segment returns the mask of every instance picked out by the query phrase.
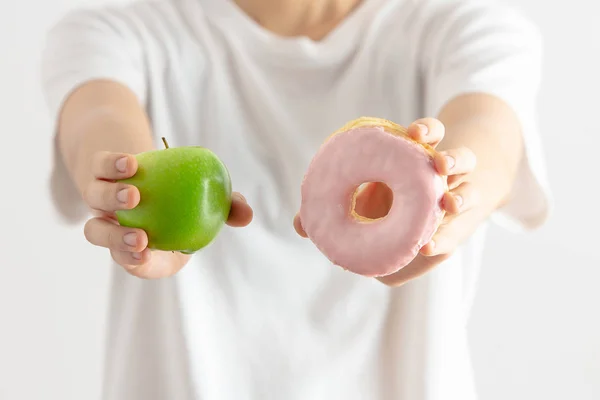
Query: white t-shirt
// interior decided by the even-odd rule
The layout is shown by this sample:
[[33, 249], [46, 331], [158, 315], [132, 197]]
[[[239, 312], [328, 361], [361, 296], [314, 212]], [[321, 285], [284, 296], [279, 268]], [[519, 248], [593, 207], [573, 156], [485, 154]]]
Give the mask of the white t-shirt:
[[547, 213], [546, 182], [535, 123], [535, 99], [540, 77], [541, 42], [538, 31], [517, 12], [493, 3], [479, 1], [367, 0], [322, 41], [315, 42], [305, 38], [282, 38], [262, 29], [230, 0], [156, 0], [70, 13], [50, 32], [43, 60], [43, 86], [54, 119], [67, 95], [78, 85], [95, 78], [109, 78], [131, 87], [148, 110], [156, 139], [167, 136], [172, 146], [201, 145], [213, 149], [230, 169], [234, 190], [242, 192], [256, 211], [253, 223], [245, 229], [225, 228], [213, 244], [193, 257], [187, 268], [172, 278], [154, 281], [139, 280], [115, 267], [103, 400], [469, 400], [476, 399], [468, 352], [466, 325], [481, 255], [485, 225], [448, 262], [422, 277], [396, 289], [333, 267], [311, 242], [296, 235], [291, 222], [299, 208], [301, 180], [313, 155], [326, 137], [349, 120], [365, 115], [387, 118], [405, 125], [422, 116], [437, 116], [442, 106], [458, 94], [479, 91], [499, 96], [515, 109], [521, 118], [527, 148], [512, 202], [492, 217], [509, 228], [533, 228], [543, 222]]

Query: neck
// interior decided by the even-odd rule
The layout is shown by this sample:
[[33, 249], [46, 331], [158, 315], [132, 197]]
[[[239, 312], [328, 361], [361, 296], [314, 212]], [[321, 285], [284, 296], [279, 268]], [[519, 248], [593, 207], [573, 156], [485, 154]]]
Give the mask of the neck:
[[250, 17], [266, 29], [276, 34], [289, 37], [298, 36], [306, 36], [314, 40], [321, 40], [358, 6], [361, 0], [234, 0], [237, 5]]

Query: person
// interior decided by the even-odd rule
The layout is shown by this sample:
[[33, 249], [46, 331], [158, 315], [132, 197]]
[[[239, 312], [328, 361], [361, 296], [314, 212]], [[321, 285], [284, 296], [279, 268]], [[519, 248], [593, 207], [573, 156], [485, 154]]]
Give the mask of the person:
[[[118, 267], [114, 269], [103, 394], [105, 400], [291, 400], [295, 399], [398, 400], [471, 400], [477, 397], [468, 348], [466, 326], [479, 271], [486, 230], [491, 222], [518, 232], [540, 227], [549, 213], [549, 196], [536, 119], [536, 99], [541, 80], [542, 42], [538, 28], [518, 10], [493, 1], [459, 0], [153, 0], [76, 9], [60, 19], [49, 32], [42, 60], [42, 86], [55, 127], [57, 156], [54, 180], [62, 209], [74, 213], [81, 204], [95, 212], [85, 221], [84, 235], [91, 244], [107, 248]], [[308, 164], [326, 137], [348, 121], [363, 116], [382, 117], [407, 126], [415, 139], [435, 146], [442, 156], [435, 160], [439, 173], [448, 176], [450, 187], [443, 203], [448, 213], [433, 239], [407, 267], [384, 279], [365, 278], [333, 266], [305, 236], [299, 219], [300, 185]], [[212, 244], [193, 256], [148, 250], [144, 231], [121, 227], [114, 220], [114, 210], [136, 207], [141, 196], [135, 187], [114, 182], [136, 174], [135, 154], [161, 147], [161, 136], [175, 146], [201, 145], [214, 151], [227, 164], [236, 191], [228, 224]], [[369, 185], [358, 199], [364, 215], [380, 212], [389, 202], [378, 183]], [[67, 196], [69, 181], [76, 196]]]

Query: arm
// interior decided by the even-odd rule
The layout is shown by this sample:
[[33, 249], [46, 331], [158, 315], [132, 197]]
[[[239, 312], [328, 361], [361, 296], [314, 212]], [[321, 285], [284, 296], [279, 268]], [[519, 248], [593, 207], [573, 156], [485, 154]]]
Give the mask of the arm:
[[[434, 161], [439, 173], [448, 176], [449, 192], [444, 196], [443, 205], [447, 213], [445, 220], [434, 236], [432, 242], [423, 247], [413, 262], [395, 274], [378, 279], [383, 283], [390, 286], [399, 286], [426, 273], [450, 257], [458, 246], [462, 243], [491, 215], [509, 201], [523, 154], [523, 143], [520, 124], [515, 114], [505, 102], [493, 96], [485, 94], [469, 94], [454, 98], [443, 108], [437, 119], [423, 119], [412, 125], [409, 130], [415, 139], [435, 145], [439, 154]], [[423, 135], [417, 124], [426, 125], [428, 131], [427, 135]], [[449, 164], [447, 156], [455, 160]]]
[[57, 138], [61, 156], [70, 176], [73, 180], [82, 196], [90, 184], [95, 178], [92, 169], [92, 163], [98, 152], [109, 152], [135, 154], [154, 149], [149, 123], [145, 113], [134, 94], [127, 88], [117, 83], [109, 81], [93, 81], [81, 86], [66, 100], [59, 117]]
[[[57, 138], [62, 158], [69, 174], [87, 204], [93, 209], [100, 212], [98, 216], [89, 220], [85, 225], [84, 232], [89, 243], [110, 249], [113, 259], [134, 276], [145, 278], [159, 278], [173, 275], [184, 267], [191, 257], [180, 253], [150, 251], [146, 248], [148, 240], [143, 230], [119, 227], [114, 218], [114, 210], [136, 207], [140, 199], [139, 191], [135, 187], [109, 182], [116, 179], [126, 178], [135, 175], [137, 164], [134, 154], [154, 149], [148, 118], [134, 94], [120, 84], [109, 81], [91, 81], [77, 89], [66, 101], [60, 113]], [[234, 200], [228, 224], [236, 226], [245, 226], [251, 221], [251, 211], [241, 196]], [[124, 189], [128, 190], [126, 198], [119, 198], [119, 193]], [[133, 241], [126, 239], [134, 237]]]
[[[136, 207], [140, 199], [139, 191], [134, 187], [113, 183], [107, 181], [129, 177], [135, 175], [137, 164], [134, 155], [154, 148], [148, 119], [136, 96], [125, 86], [111, 81], [99, 80], [89, 82], [76, 89], [66, 100], [59, 114], [57, 138], [60, 154], [69, 175], [88, 206], [97, 212], [97, 216], [87, 221], [84, 228], [85, 237], [91, 244], [108, 248], [114, 260], [135, 276], [146, 278], [158, 278], [174, 274], [186, 265], [191, 257], [177, 253], [151, 252], [146, 248], [148, 240], [144, 231], [137, 229], [129, 229], [118, 226], [114, 217], [114, 210]], [[126, 198], [119, 198], [119, 193], [124, 189], [128, 189]]]
[[[491, 215], [491, 221], [511, 230], [523, 231], [540, 227], [547, 218], [550, 208], [550, 200], [537, 120], [537, 99], [542, 77], [543, 39], [537, 27], [515, 9], [497, 2], [464, 1], [460, 0], [434, 6], [434, 11], [428, 12], [423, 26], [438, 27], [422, 41], [419, 54], [425, 92], [424, 115], [439, 118], [446, 126], [447, 135], [438, 148], [446, 149], [469, 145], [460, 143], [464, 139], [477, 142], [471, 150], [477, 155], [477, 164], [485, 163], [486, 168], [480, 168], [472, 178], [481, 177], [489, 164], [508, 151], [515, 159], [505, 161], [514, 168], [509, 196], [504, 198]], [[475, 125], [480, 121], [480, 129], [473, 129], [470, 134], [455, 132], [456, 126]], [[510, 152], [514, 145], [519, 146], [517, 140], [522, 148], [515, 153]], [[501, 186], [488, 188], [492, 191], [507, 189]], [[482, 146], [490, 148], [490, 153], [483, 152]], [[501, 180], [497, 185], [507, 185]], [[477, 130], [481, 136], [477, 141]]]
[[[84, 234], [91, 244], [109, 249], [113, 259], [134, 276], [145, 278], [159, 278], [176, 274], [191, 257], [179, 253], [152, 251], [147, 248], [148, 238], [144, 231], [119, 226], [114, 215], [115, 210], [133, 208], [140, 202], [140, 194], [136, 187], [114, 181], [134, 176], [138, 167], [134, 154], [154, 149], [152, 131], [144, 107], [147, 94], [144, 46], [134, 27], [133, 16], [128, 9], [108, 9], [78, 12], [68, 15], [50, 31], [42, 60], [43, 89], [53, 118], [56, 122], [58, 157], [66, 169], [65, 173], [75, 185], [80, 198], [97, 214], [85, 223]], [[235, 226], [246, 226], [252, 218], [252, 211], [242, 198], [235, 195], [228, 224]], [[69, 206], [73, 206], [78, 198], [69, 198]]]
[[[457, 97], [446, 105], [438, 116], [445, 128], [445, 136], [436, 149], [442, 153], [454, 149], [469, 149], [475, 156], [476, 162], [472, 171], [467, 176], [459, 177], [449, 175], [449, 183], [451, 190], [465, 179], [474, 187], [477, 193], [477, 208], [473, 209], [469, 217], [481, 222], [509, 201], [523, 154], [523, 143], [520, 124], [515, 114], [507, 104], [494, 96], [483, 94], [470, 94]], [[442, 167], [442, 174], [452, 174], [450, 169]]]
[[[455, 2], [439, 8], [425, 26], [438, 26], [435, 34], [427, 36], [421, 51], [426, 97], [425, 112], [438, 118], [422, 120], [432, 131], [426, 136], [420, 134], [418, 129], [412, 129], [415, 138], [435, 145], [440, 154], [435, 161], [436, 167], [441, 174], [448, 176], [449, 191], [444, 197], [443, 205], [447, 212], [446, 218], [434, 236], [432, 242], [424, 246], [413, 262], [396, 274], [380, 279], [386, 285], [399, 286], [426, 273], [444, 261], [490, 217], [501, 217], [520, 228], [531, 228], [541, 225], [547, 214], [547, 200], [543, 191], [543, 176], [540, 172], [539, 148], [536, 141], [535, 106], [540, 79], [541, 55], [541, 40], [536, 28], [520, 15], [501, 5], [472, 2]], [[457, 165], [450, 170], [445, 155], [453, 155]]]
[[[501, 5], [467, 1], [451, 2], [443, 4], [423, 2], [422, 6], [434, 8], [418, 14], [426, 21], [416, 21], [409, 31], [416, 36], [414, 42], [420, 47], [415, 51], [421, 71], [424, 91], [423, 114], [435, 117], [416, 120], [408, 129], [415, 140], [433, 145], [439, 153], [434, 160], [439, 174], [448, 176], [449, 190], [441, 201], [447, 215], [430, 243], [426, 244], [414, 260], [398, 272], [378, 280], [390, 286], [399, 286], [426, 273], [450, 257], [460, 245], [491, 216], [518, 228], [535, 228], [545, 221], [548, 211], [548, 202], [536, 133], [535, 102], [540, 79], [541, 43], [537, 30], [519, 15]], [[361, 215], [383, 215], [389, 208], [389, 196], [379, 195], [376, 190], [363, 191], [357, 201], [362, 207]], [[297, 219], [295, 225], [298, 233], [305, 236]], [[451, 168], [445, 156], [451, 156], [455, 165]]]

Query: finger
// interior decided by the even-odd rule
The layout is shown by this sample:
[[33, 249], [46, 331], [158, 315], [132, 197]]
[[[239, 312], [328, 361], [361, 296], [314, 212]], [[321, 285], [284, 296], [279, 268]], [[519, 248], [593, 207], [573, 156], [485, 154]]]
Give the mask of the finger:
[[[456, 241], [447, 233], [443, 235], [438, 233], [432, 240], [421, 249], [420, 253], [425, 256], [429, 257], [433, 257], [441, 255], [446, 254], [456, 247]], [[445, 227], [452, 226], [450, 225], [444, 225], [439, 228], [440, 233], [444, 230]]]
[[423, 256], [431, 257], [446, 254], [453, 252], [456, 248], [464, 239], [467, 233], [464, 227], [464, 222], [459, 219], [468, 214], [463, 214], [450, 222], [450, 223], [440, 226], [437, 231], [432, 240], [423, 247], [420, 252]]
[[442, 175], [451, 175], [464, 174], [472, 172], [476, 165], [476, 155], [469, 149], [464, 147], [462, 148], [454, 149], [438, 153], [436, 155], [434, 160], [437, 171]]
[[[420, 254], [430, 257], [434, 255], [434, 251], [436, 244], [434, 240], [431, 240], [431, 241], [424, 245], [420, 250]], [[438, 229], [438, 231], [442, 229], [443, 225], [441, 225]]]
[[459, 214], [472, 208], [478, 204], [480, 199], [479, 197], [479, 193], [475, 187], [467, 182], [462, 184], [455, 189], [449, 192], [446, 192], [442, 201], [443, 208], [449, 213], [453, 215]]
[[448, 176], [447, 181], [448, 186], [449, 190], [452, 190], [456, 188], [466, 181], [469, 174], [456, 174], [458, 175], [454, 175]]
[[115, 212], [107, 212], [109, 213], [104, 213], [104, 217], [118, 224], [118, 219]]
[[148, 244], [148, 239], [146, 234], [143, 230], [132, 228], [128, 228], [120, 226], [109, 220], [104, 218], [92, 218], [84, 225], [84, 234], [87, 240], [93, 245], [112, 249], [117, 251], [136, 252], [140, 252], [146, 248]]
[[98, 179], [113, 180], [124, 179], [132, 177], [136, 173], [138, 165], [137, 160], [134, 155], [119, 153], [99, 152], [95, 154], [92, 163], [92, 170], [94, 177]]
[[376, 278], [381, 282], [392, 287], [398, 287], [408, 282], [425, 274], [449, 258], [452, 254], [445, 254], [433, 257], [427, 257], [419, 255], [409, 264], [396, 273], [383, 277]]
[[133, 276], [143, 279], [152, 280], [166, 278], [173, 276], [181, 270], [188, 263], [190, 255], [184, 255], [178, 252], [162, 251], [152, 251], [144, 250], [141, 262], [122, 265], [126, 271]]
[[93, 209], [109, 212], [118, 210], [131, 209], [137, 206], [140, 200], [140, 194], [138, 189], [134, 186], [119, 183], [115, 183], [101, 180], [94, 180], [87, 187], [83, 194], [84, 201]]
[[294, 219], [293, 224], [295, 229], [298, 234], [299, 235], [304, 238], [308, 238], [308, 236], [304, 230], [302, 226], [299, 214], [297, 214]]
[[111, 250], [111, 255], [114, 261], [121, 266], [126, 270], [130, 272], [135, 269], [141, 266], [147, 264], [150, 260], [151, 256], [151, 252], [149, 249], [145, 249], [140, 252], [131, 252], [127, 251]]
[[227, 222], [228, 225], [232, 227], [244, 227], [250, 224], [253, 218], [253, 212], [252, 208], [248, 205], [245, 198], [241, 194], [237, 193], [233, 193], [232, 198], [232, 203], [230, 213]]
[[445, 134], [445, 128], [441, 121], [433, 118], [425, 118], [414, 121], [408, 128], [409, 135], [415, 140], [421, 143], [425, 143], [430, 145], [433, 147], [437, 146], [443, 138]]

